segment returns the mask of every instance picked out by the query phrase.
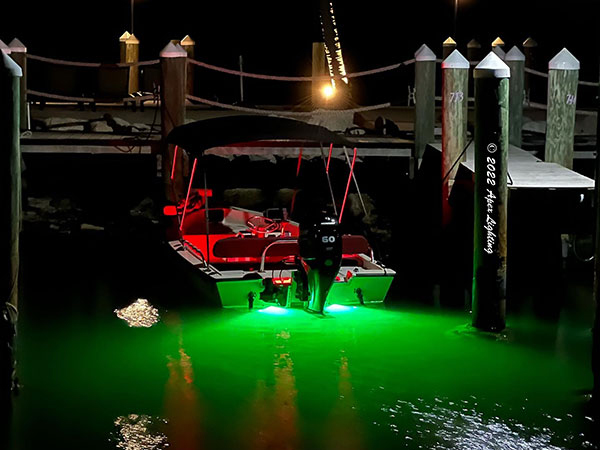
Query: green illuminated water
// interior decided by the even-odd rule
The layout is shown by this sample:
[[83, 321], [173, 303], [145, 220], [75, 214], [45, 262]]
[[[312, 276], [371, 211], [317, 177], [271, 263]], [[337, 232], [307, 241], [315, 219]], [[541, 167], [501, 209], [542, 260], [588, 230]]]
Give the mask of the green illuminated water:
[[[156, 449], [168, 441], [170, 449], [344, 449], [395, 448], [519, 449], [592, 448], [594, 423], [585, 415], [581, 390], [591, 386], [589, 329], [585, 323], [565, 317], [556, 324], [513, 318], [502, 336], [474, 334], [467, 326], [468, 314], [424, 308], [361, 308], [331, 312], [324, 318], [293, 309], [284, 314], [164, 306], [170, 302], [152, 297], [152, 288], [139, 291], [160, 309], [161, 321], [149, 329], [132, 328], [114, 315], [115, 304], [126, 305], [136, 298], [122, 292], [128, 282], [132, 294], [145, 278], [130, 277], [126, 267], [77, 272], [78, 261], [72, 261], [65, 269], [75, 270], [52, 284], [40, 269], [58, 271], [43, 264], [30, 269], [41, 279], [28, 293], [35, 293], [38, 307], [28, 306], [25, 295], [19, 341], [21, 392], [15, 403], [10, 448], [19, 450], [48, 448], [79, 449]], [[147, 416], [150, 426], [145, 435], [165, 437], [134, 445], [120, 435], [114, 421], [132, 414]]]

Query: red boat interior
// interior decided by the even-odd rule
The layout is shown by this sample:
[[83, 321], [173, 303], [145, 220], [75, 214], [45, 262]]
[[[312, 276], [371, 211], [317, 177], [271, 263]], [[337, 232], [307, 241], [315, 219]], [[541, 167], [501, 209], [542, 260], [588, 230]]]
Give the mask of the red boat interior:
[[[165, 208], [165, 215], [172, 217], [174, 226], [178, 226], [178, 234], [187, 248], [201, 258], [207, 260], [212, 264], [234, 266], [256, 271], [264, 258], [264, 264], [270, 266], [285, 264], [294, 264], [295, 259], [299, 254], [298, 238], [299, 234], [299, 224], [286, 219], [285, 211], [280, 209], [271, 209], [262, 214], [238, 208], [204, 208], [204, 190], [194, 190], [193, 201], [188, 200], [188, 207], [184, 210], [183, 205]], [[366, 239], [359, 235], [343, 235], [343, 258], [345, 264], [360, 265], [363, 260], [358, 255], [371, 253], [371, 249]]]

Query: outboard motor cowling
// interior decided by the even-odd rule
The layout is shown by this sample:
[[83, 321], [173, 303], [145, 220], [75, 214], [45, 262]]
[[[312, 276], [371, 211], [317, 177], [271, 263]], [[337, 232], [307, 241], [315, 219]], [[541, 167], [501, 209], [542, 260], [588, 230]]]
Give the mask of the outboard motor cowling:
[[300, 225], [299, 247], [300, 253], [300, 260], [307, 277], [308, 303], [308, 309], [313, 312], [323, 313], [328, 293], [341, 266], [342, 254], [342, 238], [337, 218], [322, 212], [316, 219], [304, 225]]

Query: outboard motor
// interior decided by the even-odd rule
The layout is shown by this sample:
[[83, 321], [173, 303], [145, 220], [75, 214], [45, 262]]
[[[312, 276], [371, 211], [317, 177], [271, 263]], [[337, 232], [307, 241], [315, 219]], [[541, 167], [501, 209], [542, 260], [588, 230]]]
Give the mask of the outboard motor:
[[341, 265], [342, 253], [342, 238], [339, 228], [338, 220], [333, 216], [322, 212], [312, 221], [308, 221], [307, 226], [300, 225], [299, 248], [301, 265], [306, 273], [308, 293], [308, 309], [313, 312], [323, 313], [327, 296]]

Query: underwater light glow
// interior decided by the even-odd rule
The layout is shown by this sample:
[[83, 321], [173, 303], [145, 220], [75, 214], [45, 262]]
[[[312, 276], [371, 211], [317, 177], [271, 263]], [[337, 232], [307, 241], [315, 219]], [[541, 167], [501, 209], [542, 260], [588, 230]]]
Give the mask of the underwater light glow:
[[328, 312], [346, 312], [351, 311], [357, 308], [356, 306], [349, 306], [337, 304], [332, 304], [325, 307], [325, 311]]
[[289, 312], [290, 311], [285, 308], [273, 306], [269, 306], [263, 309], [257, 311], [259, 312], [271, 315], [285, 315], [289, 313]]

